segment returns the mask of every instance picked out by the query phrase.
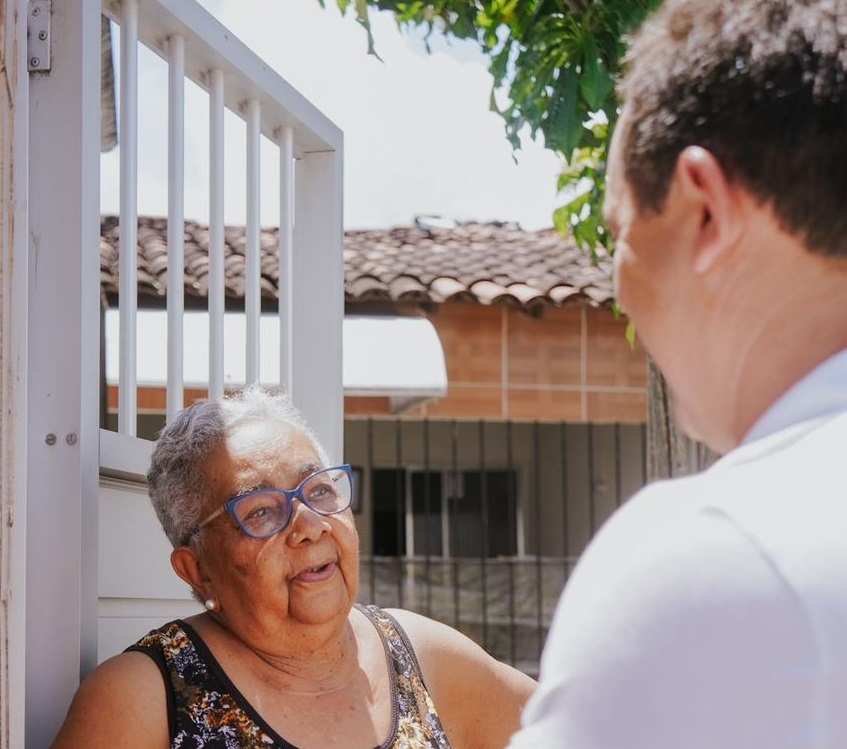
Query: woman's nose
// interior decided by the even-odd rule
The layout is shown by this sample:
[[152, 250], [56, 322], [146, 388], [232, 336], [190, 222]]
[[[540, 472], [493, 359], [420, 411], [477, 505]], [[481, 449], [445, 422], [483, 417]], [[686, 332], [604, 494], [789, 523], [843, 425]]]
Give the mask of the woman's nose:
[[317, 513], [300, 500], [294, 500], [292, 511], [292, 517], [287, 538], [291, 546], [306, 542], [315, 542], [324, 534], [330, 532], [331, 526], [328, 518]]

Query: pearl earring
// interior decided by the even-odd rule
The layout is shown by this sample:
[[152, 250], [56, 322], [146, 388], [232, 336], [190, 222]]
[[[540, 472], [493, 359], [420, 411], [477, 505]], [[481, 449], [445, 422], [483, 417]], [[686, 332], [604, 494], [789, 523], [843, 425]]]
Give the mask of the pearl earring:
[[204, 603], [205, 607], [208, 611], [213, 611], [217, 608], [217, 604], [215, 600], [210, 598], [211, 599], [206, 599]]

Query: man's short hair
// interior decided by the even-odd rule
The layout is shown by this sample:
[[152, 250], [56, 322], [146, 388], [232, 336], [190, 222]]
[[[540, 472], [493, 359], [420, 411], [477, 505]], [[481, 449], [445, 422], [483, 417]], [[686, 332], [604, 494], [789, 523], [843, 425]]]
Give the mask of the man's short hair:
[[710, 151], [719, 161], [729, 179], [742, 185], [757, 199], [772, 208], [783, 229], [802, 239], [811, 251], [847, 258], [847, 0], [668, 0], [634, 37], [627, 60], [629, 71], [619, 87], [627, 115], [622, 122], [624, 172], [640, 210], [662, 210], [678, 155], [686, 146], [699, 145]]

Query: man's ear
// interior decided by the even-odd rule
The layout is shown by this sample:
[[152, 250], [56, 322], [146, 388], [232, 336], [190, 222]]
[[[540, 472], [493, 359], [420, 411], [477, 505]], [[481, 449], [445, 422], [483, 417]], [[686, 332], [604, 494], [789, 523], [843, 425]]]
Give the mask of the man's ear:
[[694, 249], [693, 268], [697, 275], [708, 273], [715, 265], [735, 244], [742, 230], [742, 213], [738, 191], [734, 188], [717, 159], [707, 150], [698, 146], [691, 146], [684, 149], [677, 159], [676, 176], [686, 193], [699, 204], [701, 213], [700, 227]]
[[208, 580], [203, 571], [198, 551], [194, 546], [181, 546], [174, 549], [171, 554], [171, 564], [177, 575], [202, 597], [205, 597]]

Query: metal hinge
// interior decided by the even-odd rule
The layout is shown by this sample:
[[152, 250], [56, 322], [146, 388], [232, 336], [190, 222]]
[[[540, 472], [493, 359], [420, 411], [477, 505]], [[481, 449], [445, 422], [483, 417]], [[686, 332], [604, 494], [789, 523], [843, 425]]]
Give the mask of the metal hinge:
[[29, 0], [27, 14], [27, 55], [29, 72], [49, 72], [51, 68], [51, 0]]

